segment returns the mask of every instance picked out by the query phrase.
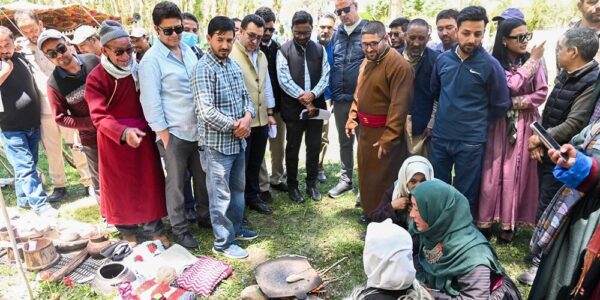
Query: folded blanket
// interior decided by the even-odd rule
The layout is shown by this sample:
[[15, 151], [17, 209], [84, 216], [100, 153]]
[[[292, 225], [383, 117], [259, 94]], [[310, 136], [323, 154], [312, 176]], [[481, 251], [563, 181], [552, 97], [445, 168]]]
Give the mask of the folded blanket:
[[180, 275], [177, 277], [176, 282], [179, 287], [203, 296], [209, 296], [220, 282], [228, 277], [233, 273], [233, 269], [229, 264], [207, 256], [201, 256], [197, 262], [186, 270]]

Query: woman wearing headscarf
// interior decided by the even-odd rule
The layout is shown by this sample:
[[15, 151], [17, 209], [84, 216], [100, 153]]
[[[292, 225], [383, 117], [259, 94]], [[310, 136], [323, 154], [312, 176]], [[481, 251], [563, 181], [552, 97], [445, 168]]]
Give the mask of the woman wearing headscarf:
[[408, 229], [407, 224], [408, 209], [410, 202], [408, 197], [411, 190], [415, 188], [420, 183], [434, 178], [434, 173], [432, 165], [425, 157], [419, 156], [412, 156], [404, 161], [399, 171], [397, 180], [385, 192], [378, 206], [370, 215], [371, 220], [375, 222], [381, 222], [389, 218], [396, 224]]
[[[600, 293], [598, 282], [600, 275], [599, 255], [600, 243], [600, 170], [599, 166], [600, 152], [600, 120], [583, 129], [581, 133], [572, 138], [570, 144], [563, 145], [559, 151], [549, 150], [547, 155], [557, 164], [553, 172], [554, 177], [565, 185], [556, 194], [540, 219], [532, 237], [531, 246], [533, 254], [543, 253], [542, 259], [528, 299], [599, 299]], [[560, 158], [561, 152], [567, 159]]]
[[521, 299], [519, 291], [505, 274], [497, 259], [496, 255], [487, 240], [475, 226], [470, 211], [468, 200], [453, 187], [439, 180], [434, 179], [422, 183], [411, 192], [411, 231], [419, 237], [420, 243], [418, 257], [418, 261], [424, 271], [417, 276], [431, 291], [435, 299]]
[[499, 238], [506, 243], [513, 239], [516, 226], [520, 224], [533, 225], [535, 221], [539, 189], [538, 188], [537, 165], [530, 157], [527, 146], [528, 139], [532, 134], [529, 124], [540, 119], [538, 108], [545, 100], [548, 92], [547, 79], [543, 64], [544, 44], [533, 47], [530, 53], [526, 50], [532, 35], [525, 22], [519, 19], [506, 19], [499, 25], [492, 54], [504, 68], [512, 102], [512, 109], [508, 111], [506, 118], [500, 118], [489, 126], [481, 185], [479, 209], [477, 224], [486, 233], [491, 233], [492, 222], [499, 221], [503, 231]]

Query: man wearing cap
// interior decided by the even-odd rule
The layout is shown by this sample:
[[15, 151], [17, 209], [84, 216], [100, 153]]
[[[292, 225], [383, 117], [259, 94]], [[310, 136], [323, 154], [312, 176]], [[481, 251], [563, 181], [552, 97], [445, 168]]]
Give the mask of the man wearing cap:
[[159, 40], [145, 53], [139, 67], [141, 99], [144, 114], [149, 125], [158, 136], [157, 144], [165, 162], [167, 208], [173, 232], [177, 237], [180, 245], [189, 248], [198, 248], [198, 243], [189, 231], [189, 225], [185, 215], [184, 186], [186, 179], [186, 172], [190, 172], [193, 178], [195, 198], [197, 202], [198, 214], [199, 219], [209, 219], [208, 198], [206, 187], [206, 175], [202, 169], [198, 149], [198, 119], [195, 112], [196, 106], [190, 85], [190, 77], [198, 60], [191, 48], [181, 41], [183, 29], [181, 11], [175, 3], [164, 0], [155, 6], [152, 14], [156, 32]]
[[14, 37], [11, 31], [4, 26], [0, 26], [0, 139], [8, 159], [14, 170], [15, 178], [15, 190], [17, 198], [17, 206], [24, 208], [29, 207], [34, 209], [37, 213], [46, 215], [50, 213], [55, 216], [57, 212], [47, 202], [47, 198], [36, 170], [38, 158], [38, 148], [40, 137], [40, 108], [41, 96], [33, 77], [31, 67], [22, 54], [15, 52]]
[[[64, 166], [62, 138], [67, 145], [73, 145], [75, 142], [76, 131], [70, 128], [61, 127], [56, 123], [47, 98], [47, 82], [55, 67], [37, 47], [38, 38], [44, 28], [42, 23], [32, 11], [21, 11], [15, 13], [15, 18], [16, 24], [24, 35], [29, 41], [29, 49], [32, 55], [29, 61], [33, 66], [35, 81], [42, 95], [41, 104], [41, 141], [48, 160], [49, 171], [54, 187], [54, 191], [48, 197], [48, 202], [58, 202], [67, 195], [67, 179]], [[90, 195], [93, 193], [91, 176], [85, 155], [77, 149], [73, 149], [72, 154], [75, 165], [80, 175], [80, 181], [86, 188], [86, 192]]]
[[38, 47], [44, 54], [56, 67], [48, 81], [48, 99], [57, 123], [61, 126], [69, 128], [77, 129], [83, 147], [82, 151], [86, 156], [96, 197], [99, 199], [98, 164], [98, 156], [96, 136], [96, 130], [90, 117], [88, 106], [83, 97], [87, 75], [99, 62], [98, 56], [91, 54], [73, 55], [64, 37], [58, 30], [48, 29], [41, 33], [38, 39]]
[[99, 65], [90, 72], [87, 78], [84, 97], [88, 104], [92, 121], [97, 129], [97, 138], [101, 189], [100, 202], [101, 214], [106, 217], [109, 224], [114, 224], [121, 234], [123, 239], [133, 244], [137, 243], [136, 234], [140, 223], [146, 236], [160, 240], [166, 247], [170, 244], [164, 233], [164, 228], [161, 218], [166, 216], [164, 177], [159, 154], [154, 142], [156, 137], [145, 120], [140, 102], [139, 85], [135, 71], [137, 64], [132, 55], [132, 48], [128, 34], [119, 23], [112, 21], [104, 21], [99, 32], [100, 40], [103, 47]]
[[151, 46], [149, 42], [149, 38], [146, 33], [145, 29], [141, 28], [142, 27], [138, 27], [132, 29], [130, 33], [130, 40], [133, 47], [133, 51], [135, 52], [135, 57], [137, 62], [139, 63], [146, 52]]
[[77, 46], [81, 53], [87, 54], [88, 53], [93, 54], [99, 57], [101, 54], [101, 50], [102, 46], [99, 40], [99, 36], [94, 28], [88, 25], [82, 25], [75, 30], [73, 40], [72, 38], [71, 43]]

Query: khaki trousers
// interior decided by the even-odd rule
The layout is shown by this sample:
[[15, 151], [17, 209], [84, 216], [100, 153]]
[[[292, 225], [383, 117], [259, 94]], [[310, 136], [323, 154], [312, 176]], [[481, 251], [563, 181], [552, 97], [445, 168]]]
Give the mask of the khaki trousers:
[[286, 129], [285, 124], [279, 112], [273, 113], [277, 123], [277, 136], [274, 138], [269, 138], [269, 149], [271, 153], [271, 173], [270, 178], [266, 165], [266, 159], [262, 162], [259, 178], [260, 192], [269, 191], [270, 187], [270, 184], [278, 184], [284, 181], [283, 180], [285, 151]]

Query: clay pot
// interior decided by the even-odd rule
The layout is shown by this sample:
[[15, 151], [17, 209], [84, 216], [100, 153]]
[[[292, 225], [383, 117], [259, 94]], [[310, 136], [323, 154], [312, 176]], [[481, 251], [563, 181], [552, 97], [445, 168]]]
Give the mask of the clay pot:
[[96, 259], [101, 258], [103, 257], [100, 253], [103, 249], [110, 245], [111, 243], [107, 238], [106, 236], [102, 235], [96, 235], [91, 237], [87, 245], [87, 250], [91, 257]]
[[[6, 226], [0, 228], [0, 240], [9, 241], [10, 239], [8, 229]], [[17, 234], [17, 229], [13, 226], [11, 226], [13, 233], [15, 236], [15, 237], [19, 236]]]
[[60, 256], [51, 240], [43, 238], [35, 240], [35, 249], [30, 249], [30, 242], [24, 244], [23, 251], [25, 266], [28, 271], [33, 271], [42, 270], [52, 266], [59, 260]]
[[134, 272], [128, 268], [123, 264], [117, 262], [113, 262], [102, 266], [99, 268], [94, 279], [91, 284], [94, 289], [99, 292], [103, 294], [108, 295], [112, 294], [117, 291], [117, 286], [124, 281], [132, 282], [136, 280], [136, 276]]
[[[23, 249], [24, 244], [28, 242], [29, 238], [23, 237], [19, 237], [17, 238], [16, 238], [19, 255], [20, 260], [23, 261], [24, 260]], [[10, 263], [15, 263], [15, 257], [14, 252], [12, 247], [8, 247], [7, 250], [7, 256]]]

